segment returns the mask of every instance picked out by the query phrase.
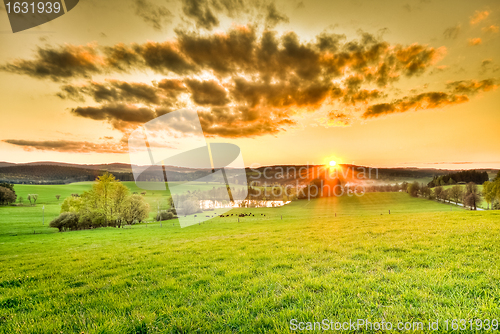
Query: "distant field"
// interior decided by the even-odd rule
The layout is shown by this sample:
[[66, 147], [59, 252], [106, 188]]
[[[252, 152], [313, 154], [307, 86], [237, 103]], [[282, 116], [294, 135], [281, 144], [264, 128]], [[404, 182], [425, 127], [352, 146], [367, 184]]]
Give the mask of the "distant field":
[[[360, 318], [376, 321], [426, 321], [440, 319], [500, 319], [500, 212], [473, 212], [455, 208], [428, 200], [412, 198], [402, 193], [372, 193], [360, 198], [333, 198], [294, 202], [281, 208], [236, 209], [229, 213], [253, 213], [253, 217], [216, 218], [201, 224], [182, 229], [175, 223], [137, 225], [127, 229], [110, 228], [60, 233], [0, 235], [0, 333], [229, 333], [288, 332], [290, 318], [302, 321], [320, 321], [325, 318], [343, 321]], [[15, 216], [15, 210], [24, 208], [1, 207], [1, 231], [39, 229], [44, 232], [54, 231], [33, 218], [22, 220], [26, 213]]]

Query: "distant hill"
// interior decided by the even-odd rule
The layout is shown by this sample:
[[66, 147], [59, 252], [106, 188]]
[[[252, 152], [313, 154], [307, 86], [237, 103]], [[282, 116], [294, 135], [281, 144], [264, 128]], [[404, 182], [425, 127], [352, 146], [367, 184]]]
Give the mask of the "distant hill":
[[[6, 162], [0, 162], [0, 182], [6, 182], [20, 184], [63, 184], [86, 181], [93, 181], [98, 176], [107, 171], [113, 173], [117, 179], [124, 181], [134, 181], [131, 165], [122, 163], [100, 164], [75, 164], [43, 161], [19, 164]], [[437, 177], [449, 174], [455, 171], [441, 169], [397, 168], [372, 168], [372, 180], [387, 183], [392, 183], [417, 180], [426, 183]], [[246, 169], [247, 176], [261, 173], [260, 183], [288, 183], [295, 180], [297, 176], [284, 178], [279, 176], [281, 172], [293, 169], [298, 170], [302, 168], [320, 168], [324, 166], [286, 165], [276, 165], [274, 166], [263, 166], [256, 169]], [[164, 166], [165, 170], [171, 171], [172, 181], [189, 181], [210, 174], [210, 170], [184, 168], [172, 166]], [[154, 166], [140, 176], [145, 180], [154, 180], [162, 170], [160, 166]], [[370, 167], [351, 165], [345, 164], [343, 168], [362, 169], [370, 170]], [[480, 171], [485, 171], [492, 175], [499, 170], [485, 169]], [[266, 170], [266, 178], [262, 177]]]

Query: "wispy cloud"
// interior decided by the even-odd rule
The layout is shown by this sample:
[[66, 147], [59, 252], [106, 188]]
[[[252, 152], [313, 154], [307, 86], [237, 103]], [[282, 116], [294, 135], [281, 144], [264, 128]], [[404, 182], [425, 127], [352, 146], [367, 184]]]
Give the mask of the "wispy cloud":
[[472, 38], [468, 39], [468, 42], [469, 46], [476, 46], [482, 44], [482, 39], [480, 38]]
[[490, 12], [486, 10], [484, 11], [476, 11], [472, 17], [470, 19], [470, 24], [473, 25], [477, 24], [482, 21], [486, 19], [490, 14]]

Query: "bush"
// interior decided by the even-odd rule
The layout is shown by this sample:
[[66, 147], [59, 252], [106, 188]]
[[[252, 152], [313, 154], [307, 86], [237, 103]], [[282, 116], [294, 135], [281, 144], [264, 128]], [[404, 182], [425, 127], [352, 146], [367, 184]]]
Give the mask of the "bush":
[[79, 218], [77, 214], [69, 212], [64, 212], [66, 213], [61, 213], [59, 216], [52, 220], [49, 224], [49, 226], [54, 228], [58, 228], [59, 231], [72, 230], [77, 229], [79, 221]]
[[80, 216], [78, 223], [78, 229], [88, 229], [93, 228], [104, 227], [108, 224], [106, 224], [106, 219], [104, 215], [104, 214], [96, 212], [89, 212]]
[[169, 211], [160, 211], [156, 216], [156, 221], [163, 221], [172, 219], [175, 217], [173, 212]]

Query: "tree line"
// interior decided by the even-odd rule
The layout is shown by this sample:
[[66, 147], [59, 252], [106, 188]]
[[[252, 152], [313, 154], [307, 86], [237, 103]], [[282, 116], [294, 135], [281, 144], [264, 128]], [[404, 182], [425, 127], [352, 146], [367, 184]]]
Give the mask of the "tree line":
[[450, 188], [445, 188], [442, 186], [438, 186], [431, 189], [429, 186], [414, 182], [408, 186], [408, 193], [413, 197], [421, 197], [450, 203], [453, 202], [457, 205], [461, 202], [465, 208], [469, 208], [472, 210], [476, 210], [481, 201], [482, 197], [477, 185], [473, 182], [468, 182], [465, 186], [455, 185]]
[[439, 176], [434, 176], [433, 180], [427, 184], [431, 188], [438, 186], [453, 185], [459, 183], [468, 183], [472, 182], [476, 184], [482, 184], [490, 179], [487, 172], [481, 172], [474, 170], [465, 170], [467, 171], [462, 171], [454, 173], [450, 173], [445, 175]]

